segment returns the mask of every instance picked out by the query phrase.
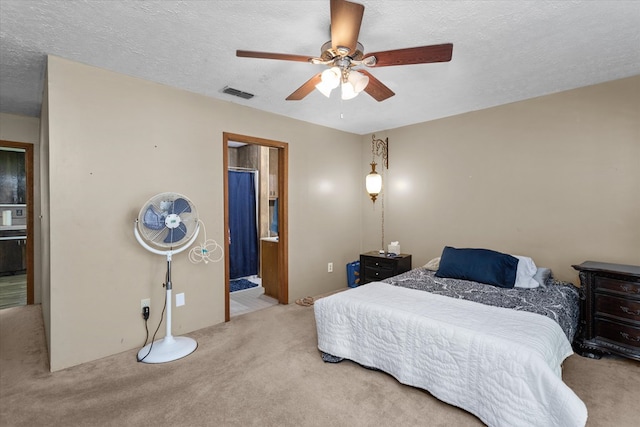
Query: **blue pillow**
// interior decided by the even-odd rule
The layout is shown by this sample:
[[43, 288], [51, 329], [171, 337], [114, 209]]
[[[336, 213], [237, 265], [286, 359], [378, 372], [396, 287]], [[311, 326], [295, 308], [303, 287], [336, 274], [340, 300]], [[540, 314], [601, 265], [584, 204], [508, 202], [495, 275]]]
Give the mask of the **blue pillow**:
[[518, 262], [517, 258], [510, 255], [486, 249], [472, 249], [470, 248], [458, 249], [452, 247], [446, 246], [443, 251], [441, 256], [439, 268], [435, 274], [436, 277], [451, 278], [469, 280], [492, 285], [504, 288], [513, 288], [515, 283]]

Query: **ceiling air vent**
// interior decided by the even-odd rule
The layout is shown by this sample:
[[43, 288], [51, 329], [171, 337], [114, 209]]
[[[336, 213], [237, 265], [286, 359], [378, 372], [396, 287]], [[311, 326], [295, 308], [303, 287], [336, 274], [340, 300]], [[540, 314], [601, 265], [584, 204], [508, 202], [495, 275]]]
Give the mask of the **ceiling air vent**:
[[255, 96], [253, 94], [241, 91], [237, 89], [231, 88], [227, 86], [225, 86], [222, 92], [228, 94], [239, 97], [245, 99], [250, 99]]

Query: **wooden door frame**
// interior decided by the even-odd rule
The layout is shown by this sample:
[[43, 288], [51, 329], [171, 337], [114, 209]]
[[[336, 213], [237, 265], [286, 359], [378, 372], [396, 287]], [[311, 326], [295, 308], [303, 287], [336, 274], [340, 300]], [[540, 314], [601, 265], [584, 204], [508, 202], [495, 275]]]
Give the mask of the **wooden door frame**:
[[0, 146], [13, 148], [24, 149], [25, 153], [26, 188], [27, 196], [26, 204], [27, 208], [27, 236], [26, 259], [27, 281], [27, 305], [34, 304], [34, 220], [34, 145], [32, 144], [12, 141], [0, 140]]
[[223, 153], [224, 227], [225, 273], [225, 319], [227, 323], [230, 319], [229, 283], [230, 277], [229, 254], [229, 219], [228, 170], [228, 143], [232, 141], [269, 147], [278, 149], [278, 216], [279, 227], [278, 264], [279, 280], [278, 299], [280, 304], [288, 304], [288, 144], [284, 142], [238, 134], [223, 132]]

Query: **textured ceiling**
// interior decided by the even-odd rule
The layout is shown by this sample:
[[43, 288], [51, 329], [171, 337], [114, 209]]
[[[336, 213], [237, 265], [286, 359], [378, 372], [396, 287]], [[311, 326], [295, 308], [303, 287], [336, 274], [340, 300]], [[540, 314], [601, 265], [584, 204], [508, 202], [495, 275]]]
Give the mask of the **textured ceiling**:
[[[318, 56], [322, 44], [329, 39], [329, 0], [307, 1], [150, 1], [0, 0], [0, 112], [39, 116], [46, 54], [51, 54], [68, 59], [309, 122], [359, 134], [363, 134], [426, 121], [593, 84], [640, 74], [640, 1], [384, 1], [362, 0], [365, 10], [359, 40], [368, 52], [453, 42], [452, 62], [368, 69], [372, 73], [397, 94], [380, 104], [364, 93], [351, 101], [341, 101], [337, 90], [329, 100], [316, 91], [300, 101], [284, 101], [287, 96], [324, 67], [305, 63], [235, 57], [236, 49]], [[256, 95], [248, 101], [221, 93], [225, 85]]]

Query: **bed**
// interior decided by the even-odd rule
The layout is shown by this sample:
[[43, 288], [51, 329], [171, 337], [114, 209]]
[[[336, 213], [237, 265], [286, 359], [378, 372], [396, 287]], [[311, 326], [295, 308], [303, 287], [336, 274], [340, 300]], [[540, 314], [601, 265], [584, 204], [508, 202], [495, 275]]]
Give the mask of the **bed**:
[[367, 367], [383, 371], [393, 376], [401, 383], [425, 389], [439, 399], [473, 413], [489, 426], [585, 426], [587, 417], [587, 407], [562, 380], [562, 363], [572, 352], [571, 343], [576, 332], [579, 314], [579, 298], [577, 289], [572, 284], [554, 280], [551, 275], [538, 281], [542, 285], [533, 287], [503, 287], [458, 277], [442, 277], [442, 263], [438, 269], [418, 268], [380, 282], [374, 282], [316, 300], [314, 307], [318, 336], [318, 347], [324, 361], [335, 363], [347, 359]]

